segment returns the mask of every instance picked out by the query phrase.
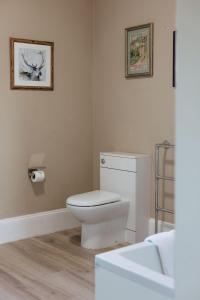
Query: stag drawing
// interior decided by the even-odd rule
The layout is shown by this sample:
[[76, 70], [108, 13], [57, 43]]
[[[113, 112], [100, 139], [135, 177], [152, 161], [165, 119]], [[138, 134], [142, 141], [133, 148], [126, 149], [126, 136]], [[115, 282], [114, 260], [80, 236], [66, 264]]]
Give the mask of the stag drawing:
[[28, 68], [27, 67], [26, 71], [20, 71], [21, 75], [23, 75], [27, 77], [27, 79], [34, 81], [40, 81], [41, 79], [42, 73], [42, 69], [43, 69], [45, 65], [45, 61], [44, 56], [42, 51], [41, 51], [38, 53], [41, 57], [41, 62], [38, 66], [38, 64], [29, 63], [25, 57], [24, 53], [21, 54], [24, 63]]

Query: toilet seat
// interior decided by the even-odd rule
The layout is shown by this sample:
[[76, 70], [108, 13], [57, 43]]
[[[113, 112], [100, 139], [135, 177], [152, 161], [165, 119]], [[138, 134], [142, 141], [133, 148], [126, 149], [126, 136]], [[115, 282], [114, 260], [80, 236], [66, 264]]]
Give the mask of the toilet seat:
[[128, 199], [121, 198], [120, 195], [102, 190], [97, 190], [90, 192], [86, 193], [72, 196], [67, 199], [67, 205], [72, 214], [81, 224], [81, 245], [86, 248], [91, 249], [98, 249], [107, 247], [124, 241], [124, 234], [128, 216], [129, 207], [130, 203]]
[[67, 205], [71, 206], [80, 207], [92, 207], [105, 205], [107, 204], [119, 202], [121, 200], [120, 195], [111, 192], [100, 190], [95, 190], [97, 191], [93, 191], [76, 195], [70, 196], [67, 200]]

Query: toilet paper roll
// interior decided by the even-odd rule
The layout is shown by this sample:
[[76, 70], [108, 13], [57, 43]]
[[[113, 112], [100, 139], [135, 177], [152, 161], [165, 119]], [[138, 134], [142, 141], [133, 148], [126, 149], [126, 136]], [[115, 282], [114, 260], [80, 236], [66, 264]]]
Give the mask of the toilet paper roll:
[[33, 171], [31, 175], [31, 180], [33, 183], [42, 182], [45, 180], [45, 175], [44, 171], [40, 170], [36, 170], [38, 171]]

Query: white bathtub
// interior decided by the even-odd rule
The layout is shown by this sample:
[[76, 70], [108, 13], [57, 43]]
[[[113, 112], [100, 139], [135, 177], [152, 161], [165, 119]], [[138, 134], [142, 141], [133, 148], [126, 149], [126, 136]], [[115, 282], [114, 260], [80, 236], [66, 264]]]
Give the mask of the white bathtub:
[[174, 298], [174, 279], [163, 274], [159, 256], [156, 246], [146, 242], [133, 245], [97, 255], [95, 259], [95, 279], [96, 283], [95, 298], [97, 300], [168, 300]]

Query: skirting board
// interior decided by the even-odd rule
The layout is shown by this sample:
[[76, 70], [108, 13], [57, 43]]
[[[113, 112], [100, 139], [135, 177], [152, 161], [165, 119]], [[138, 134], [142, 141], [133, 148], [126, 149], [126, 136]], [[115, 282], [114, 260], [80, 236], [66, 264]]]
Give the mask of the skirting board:
[[[80, 224], [72, 215], [69, 210], [65, 209], [56, 209], [58, 210], [47, 211], [39, 213], [32, 214], [10, 218], [0, 220], [0, 244], [2, 244], [15, 241], [42, 235], [53, 233], [59, 231], [71, 229], [80, 226]], [[174, 224], [159, 221], [159, 231], [167, 231], [174, 228]], [[155, 223], [155, 219], [149, 219], [149, 235], [154, 234]]]
[[[174, 229], [174, 224], [163, 221], [159, 221], [158, 224], [158, 232], [168, 231]], [[155, 219], [151, 218], [150, 220], [149, 218], [149, 235], [151, 235], [155, 233]]]
[[48, 234], [53, 233], [59, 231], [70, 229], [80, 226], [79, 222], [77, 221], [67, 209], [56, 209], [58, 210], [47, 211], [39, 213], [32, 214], [10, 218], [0, 220], [0, 244], [11, 242], [28, 238], [36, 236]]

